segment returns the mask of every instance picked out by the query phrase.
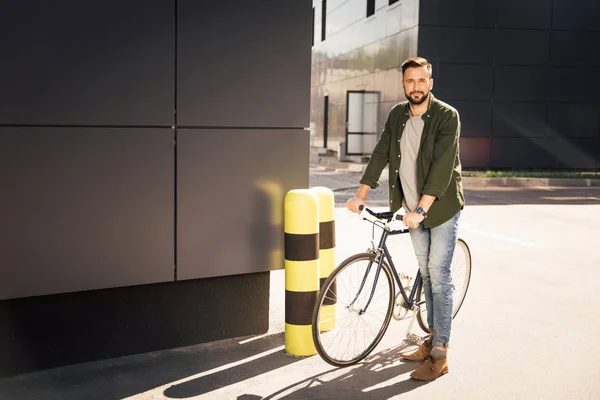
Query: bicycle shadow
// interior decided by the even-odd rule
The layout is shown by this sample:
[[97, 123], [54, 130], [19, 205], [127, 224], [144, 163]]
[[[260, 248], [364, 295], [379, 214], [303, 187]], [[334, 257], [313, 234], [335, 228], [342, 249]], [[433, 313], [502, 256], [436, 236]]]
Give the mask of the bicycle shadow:
[[[345, 398], [388, 398], [412, 391], [428, 383], [410, 379], [409, 374], [421, 364], [419, 363], [401, 360], [401, 354], [413, 345], [407, 344], [402, 344], [391, 348], [383, 350], [368, 357], [363, 361], [352, 367], [340, 368], [333, 368], [325, 372], [312, 376], [264, 397], [264, 400], [287, 399], [297, 399], [318, 398], [322, 399]], [[251, 395], [245, 395], [237, 398], [252, 399]], [[401, 375], [407, 375], [400, 380], [398, 380]]]

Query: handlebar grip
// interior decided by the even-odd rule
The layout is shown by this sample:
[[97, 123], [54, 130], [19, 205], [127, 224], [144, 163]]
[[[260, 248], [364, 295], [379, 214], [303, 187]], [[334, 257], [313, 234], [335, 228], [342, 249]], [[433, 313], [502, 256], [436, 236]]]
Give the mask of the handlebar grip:
[[364, 211], [363, 210], [367, 212], [373, 216], [377, 218], [381, 218], [378, 213], [376, 213], [363, 205], [360, 205], [359, 208], [360, 211]]

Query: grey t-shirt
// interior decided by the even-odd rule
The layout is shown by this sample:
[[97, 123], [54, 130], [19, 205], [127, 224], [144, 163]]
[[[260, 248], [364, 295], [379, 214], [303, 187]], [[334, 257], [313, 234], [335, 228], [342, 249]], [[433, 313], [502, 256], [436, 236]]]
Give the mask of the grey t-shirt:
[[422, 134], [424, 127], [424, 122], [421, 116], [414, 117], [410, 116], [404, 128], [400, 143], [401, 161], [399, 175], [404, 196], [403, 205], [404, 209], [409, 212], [415, 210], [419, 204], [420, 196], [417, 190], [417, 173], [416, 162]]

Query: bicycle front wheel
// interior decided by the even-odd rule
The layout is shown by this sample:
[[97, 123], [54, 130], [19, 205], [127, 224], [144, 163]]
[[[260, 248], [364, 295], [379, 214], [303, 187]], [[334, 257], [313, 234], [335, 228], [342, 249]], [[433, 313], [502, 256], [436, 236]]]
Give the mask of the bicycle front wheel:
[[312, 330], [315, 347], [321, 357], [330, 364], [338, 367], [353, 365], [369, 355], [381, 340], [389, 324], [392, 315], [394, 299], [394, 283], [390, 267], [384, 262], [379, 272], [375, 253], [362, 253], [350, 257], [341, 263], [325, 281], [318, 295], [313, 313]]
[[[453, 255], [450, 271], [452, 279], [453, 291], [453, 318], [456, 316], [464, 301], [469, 286], [471, 274], [471, 256], [470, 251], [466, 243], [463, 239], [458, 239]], [[422, 330], [428, 333], [430, 332], [427, 320], [427, 308], [424, 302], [425, 298], [422, 281], [421, 280], [418, 291], [417, 302], [423, 302], [420, 306], [417, 316], [418, 323]]]

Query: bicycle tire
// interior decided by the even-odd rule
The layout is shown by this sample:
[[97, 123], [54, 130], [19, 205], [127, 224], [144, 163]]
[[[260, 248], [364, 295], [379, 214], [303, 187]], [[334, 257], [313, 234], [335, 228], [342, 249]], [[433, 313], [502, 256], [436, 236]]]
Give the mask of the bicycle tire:
[[[451, 267], [452, 280], [455, 290], [453, 297], [453, 318], [455, 318], [463, 303], [469, 286], [471, 276], [472, 264], [470, 250], [466, 242], [462, 239], [458, 239], [454, 252]], [[417, 316], [418, 324], [425, 333], [430, 333], [429, 327], [427, 321], [427, 310], [424, 303], [419, 309]], [[424, 300], [423, 282], [421, 281], [418, 289], [416, 302], [418, 303]]]
[[[359, 253], [344, 260], [330, 275], [323, 284], [316, 301], [312, 319], [312, 331], [315, 348], [323, 360], [336, 367], [343, 367], [356, 364], [370, 354], [380, 342], [389, 325], [392, 315], [395, 289], [393, 274], [388, 264], [384, 261], [373, 298], [365, 313], [360, 313], [371, 293], [377, 268], [376, 255], [372, 253]], [[360, 283], [366, 277], [364, 288], [358, 296]], [[377, 327], [370, 329], [366, 326], [373, 322]], [[371, 269], [366, 269], [371, 261]], [[340, 350], [339, 354], [335, 351]]]

